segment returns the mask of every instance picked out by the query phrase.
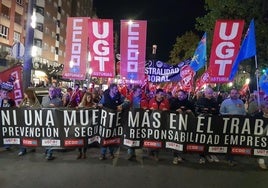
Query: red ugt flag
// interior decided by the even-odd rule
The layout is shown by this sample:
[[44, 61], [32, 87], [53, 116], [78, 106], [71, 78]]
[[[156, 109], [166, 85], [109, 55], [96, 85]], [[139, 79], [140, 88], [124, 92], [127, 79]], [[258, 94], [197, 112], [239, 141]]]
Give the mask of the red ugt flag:
[[89, 34], [88, 32], [89, 38], [89, 49], [91, 58], [90, 62], [90, 66], [92, 69], [92, 76], [99, 77], [114, 77], [115, 71], [114, 47], [113, 36], [113, 20], [109, 19], [89, 19]]
[[211, 51], [209, 70], [210, 74], [210, 83], [224, 83], [229, 82], [229, 77], [232, 67], [234, 61], [239, 50], [240, 42], [243, 29], [244, 25], [244, 20], [217, 20], [215, 26], [212, 46]]

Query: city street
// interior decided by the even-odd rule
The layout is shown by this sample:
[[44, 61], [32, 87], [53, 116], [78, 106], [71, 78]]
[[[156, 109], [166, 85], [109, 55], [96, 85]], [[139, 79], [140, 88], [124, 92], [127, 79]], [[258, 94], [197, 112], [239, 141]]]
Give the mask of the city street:
[[59, 187], [70, 188], [91, 187], [96, 188], [100, 187], [107, 188], [111, 187], [122, 188], [146, 188], [150, 187], [157, 188], [161, 188], [180, 187], [185, 188], [190, 187], [201, 188], [216, 187], [214, 188], [229, 187], [227, 188], [240, 187], [247, 188], [256, 187], [261, 188], [267, 187], [268, 181], [268, 172], [259, 169], [255, 158], [236, 156], [235, 159], [239, 164], [231, 168], [224, 161], [224, 156], [220, 156], [221, 161], [218, 163], [208, 163], [200, 165], [198, 162], [198, 154], [184, 154], [185, 161], [176, 165], [172, 165], [172, 153], [169, 151], [160, 151], [160, 161], [156, 162], [150, 159], [144, 153], [144, 157], [138, 157], [138, 161], [128, 161], [125, 147], [118, 150], [116, 158], [112, 160], [99, 161], [99, 148], [89, 148], [87, 159], [76, 159], [78, 152], [77, 150], [59, 151], [54, 151], [55, 160], [46, 162], [43, 148], [39, 148], [34, 152], [28, 152], [25, 156], [19, 157], [17, 154], [19, 149], [14, 147], [9, 151], [2, 150], [0, 153], [0, 188], [24, 188], [28, 187], [49, 188]]

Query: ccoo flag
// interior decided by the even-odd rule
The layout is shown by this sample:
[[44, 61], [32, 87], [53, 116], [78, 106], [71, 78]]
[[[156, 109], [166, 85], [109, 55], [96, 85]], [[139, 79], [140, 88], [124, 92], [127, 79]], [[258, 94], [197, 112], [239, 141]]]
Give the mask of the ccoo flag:
[[190, 65], [191, 68], [196, 72], [200, 69], [205, 66], [206, 60], [206, 34], [205, 32], [201, 40], [198, 45], [197, 49], [195, 51], [194, 55], [191, 60]]
[[252, 19], [250, 23], [250, 25], [245, 36], [237, 56], [233, 64], [233, 65], [229, 78], [230, 81], [233, 80], [238, 69], [239, 63], [244, 60], [254, 56], [256, 55], [256, 46], [255, 35], [255, 31], [254, 20]]

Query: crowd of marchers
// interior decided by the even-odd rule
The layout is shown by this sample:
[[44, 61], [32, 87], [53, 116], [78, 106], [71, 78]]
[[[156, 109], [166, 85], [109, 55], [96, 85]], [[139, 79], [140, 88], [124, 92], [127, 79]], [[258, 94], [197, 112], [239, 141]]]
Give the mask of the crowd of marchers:
[[[250, 115], [259, 118], [268, 118], [268, 100], [265, 98], [261, 98], [255, 94], [251, 94], [247, 96], [241, 96], [236, 88], [232, 88], [229, 93], [225, 92], [216, 92], [210, 87], [205, 88], [204, 90], [193, 95], [190, 95], [186, 92], [182, 90], [175, 90], [168, 92], [160, 88], [151, 91], [138, 85], [132, 85], [128, 87], [122, 87], [112, 82], [107, 89], [103, 91], [99, 88], [91, 88], [83, 87], [81, 88], [79, 84], [75, 84], [73, 88], [69, 88], [63, 93], [61, 88], [54, 84], [51, 85], [48, 90], [48, 95], [43, 97], [41, 101], [37, 99], [34, 88], [28, 88], [24, 90], [24, 98], [18, 107], [36, 107], [53, 108], [57, 107], [76, 108], [99, 108], [104, 107], [119, 111], [130, 108], [138, 108], [154, 110], [163, 110], [176, 111], [179, 113], [190, 113], [195, 116], [206, 114], [217, 115]], [[15, 107], [15, 102], [9, 97], [8, 93], [5, 89], [0, 87], [0, 107]], [[100, 145], [100, 160], [106, 160], [108, 155], [112, 159], [117, 148], [113, 146], [104, 147]], [[207, 162], [218, 162], [220, 161], [217, 155], [207, 155], [199, 153], [199, 163], [203, 164]], [[147, 149], [147, 155], [153, 160], [158, 161], [160, 149]], [[144, 151], [141, 149], [136, 149], [129, 147], [127, 151], [128, 153], [128, 160], [135, 160], [137, 152]], [[184, 161], [181, 153], [174, 150], [172, 162], [176, 165]], [[87, 156], [87, 147], [82, 148], [78, 148], [78, 154], [77, 159], [85, 159]], [[54, 160], [53, 148], [45, 148], [46, 160]], [[267, 169], [266, 163], [264, 158], [257, 158], [257, 163], [261, 169]], [[228, 165], [233, 166], [237, 164], [232, 155], [225, 156]], [[27, 149], [21, 146], [17, 156], [22, 156], [27, 154]], [[10, 147], [9, 145], [5, 145], [7, 151]]]

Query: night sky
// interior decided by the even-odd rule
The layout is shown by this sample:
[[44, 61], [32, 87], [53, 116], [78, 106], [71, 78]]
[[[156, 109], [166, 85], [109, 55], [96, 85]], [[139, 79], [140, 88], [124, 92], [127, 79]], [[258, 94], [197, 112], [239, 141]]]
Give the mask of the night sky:
[[120, 20], [132, 19], [135, 20], [147, 20], [147, 42], [146, 49], [147, 57], [149, 57], [152, 52], [152, 45], [155, 44], [157, 45], [157, 58], [162, 61], [167, 61], [169, 56], [169, 51], [171, 51], [176, 41], [176, 37], [183, 35], [187, 31], [194, 30], [195, 20], [196, 17], [204, 16], [204, 0], [167, 0], [163, 1], [155, 0], [94, 0], [94, 8], [98, 17], [102, 19], [113, 19], [114, 23], [114, 30], [120, 32]]

